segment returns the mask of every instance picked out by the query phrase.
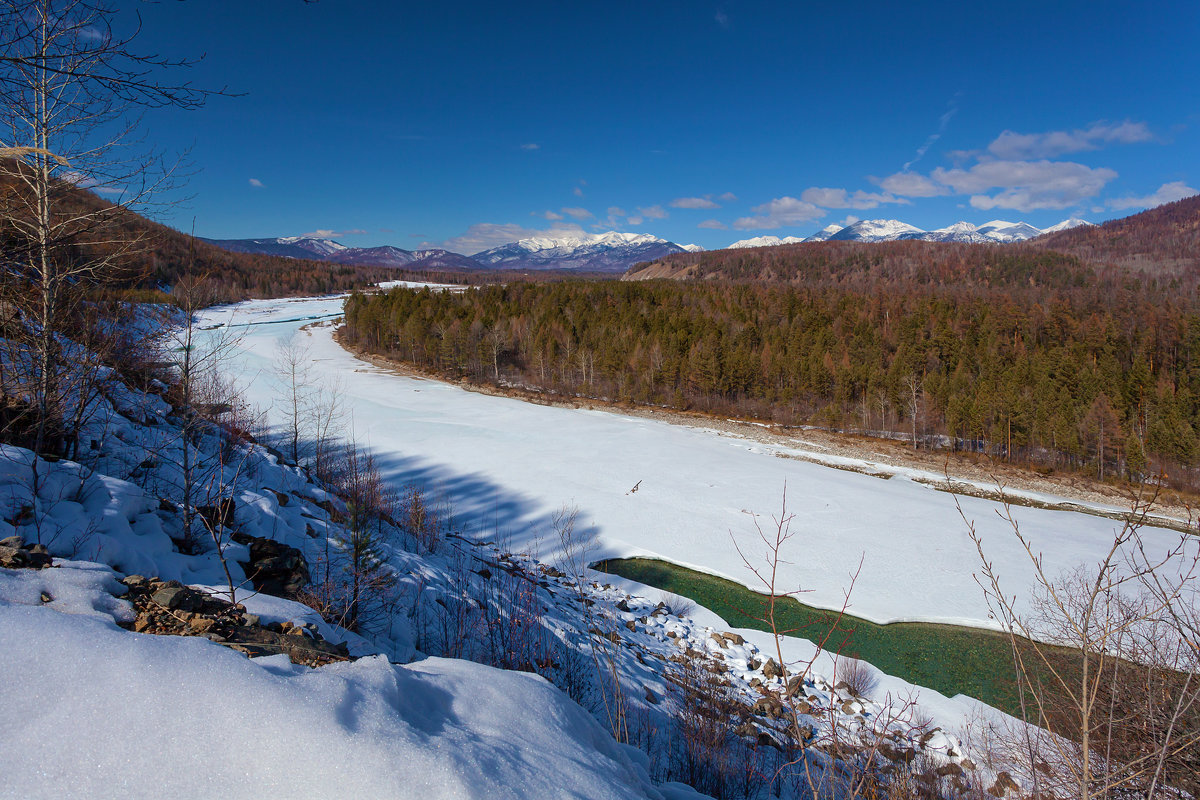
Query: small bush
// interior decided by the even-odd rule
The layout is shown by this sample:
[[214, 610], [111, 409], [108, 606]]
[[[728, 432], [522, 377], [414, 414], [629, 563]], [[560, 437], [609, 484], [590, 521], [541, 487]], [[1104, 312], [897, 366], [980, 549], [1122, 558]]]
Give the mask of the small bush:
[[879, 679], [874, 668], [865, 662], [855, 659], [841, 659], [837, 672], [839, 681], [844, 682], [851, 693], [860, 698], [866, 698], [873, 694], [878, 687]]

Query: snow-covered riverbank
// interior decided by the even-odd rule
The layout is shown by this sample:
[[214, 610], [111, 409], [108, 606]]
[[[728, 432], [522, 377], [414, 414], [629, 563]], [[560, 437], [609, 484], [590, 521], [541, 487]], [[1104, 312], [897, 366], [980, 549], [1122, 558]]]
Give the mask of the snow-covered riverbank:
[[[297, 341], [309, 349], [316, 379], [341, 386], [356, 436], [375, 451], [388, 478], [399, 486], [416, 483], [448, 499], [464, 532], [495, 539], [498, 534], [554, 560], [550, 519], [562, 507], [578, 507], [594, 558], [639, 555], [658, 557], [754, 586], [754, 579], [741, 563], [732, 538], [748, 544], [754, 535], [754, 513], [766, 524], [780, 512], [784, 489], [798, 535], [783, 574], [785, 589], [803, 588], [805, 603], [840, 608], [851, 573], [862, 557], [863, 566], [851, 600], [851, 613], [879, 622], [919, 620], [993, 626], [983, 595], [973, 577], [980, 560], [952, 496], [916, 482], [901, 471], [889, 480], [779, 456], [788, 450], [710, 431], [601, 411], [549, 407], [471, 392], [440, 382], [400, 376], [355, 358], [333, 342], [330, 321], [340, 310], [340, 297], [250, 302], [205, 313], [204, 325], [232, 322], [245, 330], [236, 367], [251, 402], [267, 409], [283, 395], [272, 373], [278, 342]], [[1115, 521], [1069, 511], [1014, 507], [1014, 517], [1053, 571], [1098, 558], [1111, 542]], [[1033, 582], [1032, 566], [993, 501], [962, 497], [962, 510], [973, 521], [1008, 591], [1023, 595]], [[1147, 531], [1150, 543], [1178, 542], [1178, 533]]]

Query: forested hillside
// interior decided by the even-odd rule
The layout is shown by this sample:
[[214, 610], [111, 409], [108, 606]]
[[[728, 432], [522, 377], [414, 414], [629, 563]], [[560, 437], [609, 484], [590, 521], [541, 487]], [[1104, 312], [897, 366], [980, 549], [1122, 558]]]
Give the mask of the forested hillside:
[[377, 297], [355, 296], [346, 304], [347, 339], [358, 346], [453, 377], [523, 385], [553, 392], [742, 415], [782, 422], [911, 437], [917, 445], [974, 450], [1017, 461], [1137, 479], [1162, 472], [1179, 485], [1196, 485], [1200, 419], [1200, 306], [1196, 299], [1196, 270], [1175, 266], [1154, 277], [1048, 250], [994, 246], [897, 242], [876, 245], [835, 243], [672, 256], [695, 280], [493, 286], [457, 295], [401, 290]]

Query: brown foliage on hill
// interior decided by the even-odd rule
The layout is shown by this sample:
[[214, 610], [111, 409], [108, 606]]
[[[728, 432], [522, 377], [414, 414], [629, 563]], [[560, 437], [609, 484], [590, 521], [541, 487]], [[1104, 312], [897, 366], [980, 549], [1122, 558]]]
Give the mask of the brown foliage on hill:
[[1040, 237], [1026, 246], [1072, 254], [1092, 263], [1112, 265], [1141, 270], [1188, 272], [1194, 275], [1200, 267], [1200, 194], [1097, 226], [1075, 228]]

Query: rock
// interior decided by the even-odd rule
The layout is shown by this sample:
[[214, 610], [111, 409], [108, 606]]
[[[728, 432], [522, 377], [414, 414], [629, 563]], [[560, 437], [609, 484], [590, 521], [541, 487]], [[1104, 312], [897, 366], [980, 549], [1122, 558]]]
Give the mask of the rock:
[[977, 765], [969, 758], [964, 758], [961, 763], [962, 769], [969, 771], [974, 771], [977, 769]]
[[10, 536], [0, 542], [0, 567], [15, 569], [27, 568], [34, 569], [41, 569], [52, 565], [52, 559], [46, 546], [41, 544], [25, 545], [23, 538], [19, 536]]
[[309, 570], [301, 552], [297, 549], [273, 540], [236, 533], [230, 538], [236, 543], [249, 545], [250, 559], [240, 564], [257, 591], [294, 600], [298, 593], [310, 580]]
[[45, 591], [41, 591], [40, 594], [40, 599], [41, 603], [46, 604], [53, 602], [54, 599], [52, 595]]
[[633, 620], [629, 620], [625, 622], [625, 626], [628, 630], [632, 632], [636, 631], [636, 624]]
[[804, 688], [804, 679], [802, 675], [797, 675], [789, 679], [786, 692], [788, 697], [791, 697], [801, 693]]
[[184, 607], [184, 605], [190, 605], [188, 595], [190, 591], [181, 586], [171, 586], [167, 585], [157, 591], [152, 595], [151, 600], [158, 605], [171, 610], [179, 609]]
[[811, 705], [805, 700], [795, 702], [794, 707], [797, 713], [803, 715], [811, 715], [813, 710]]
[[771, 658], [770, 657], [762, 668], [763, 675], [768, 679], [782, 677], [784, 673], [780, 665]]
[[215, 620], [205, 617], [199, 616], [189, 620], [189, 625], [190, 629], [198, 634], [209, 633], [216, 624]]
[[735, 734], [744, 738], [757, 739], [759, 731], [757, 726], [750, 722], [746, 722], [734, 729]]
[[260, 618], [258, 615], [250, 614], [244, 614], [242, 624], [248, 626], [256, 626], [260, 625]]
[[754, 713], [774, 719], [780, 719], [783, 714], [783, 705], [777, 698], [768, 695], [759, 699], [755, 704], [753, 708]]
[[740, 646], [745, 644], [745, 641], [743, 637], [737, 634], [730, 632], [726, 632], [721, 635], [725, 640], [733, 645]]
[[617, 609], [623, 612], [630, 612], [630, 608], [628, 604], [627, 599], [621, 599], [616, 605]]
[[655, 705], [659, 704], [660, 700], [652, 690], [648, 687], [644, 687], [645, 698], [648, 703]]
[[144, 586], [147, 582], [145, 577], [140, 575], [134, 574], [122, 578], [120, 582], [129, 588]]
[[727, 647], [726, 641], [721, 634], [714, 632], [710, 634], [710, 638], [717, 643], [719, 647], [723, 648]]
[[934, 772], [940, 777], [961, 776], [964, 774], [961, 766], [954, 763], [949, 763], [937, 768]]

